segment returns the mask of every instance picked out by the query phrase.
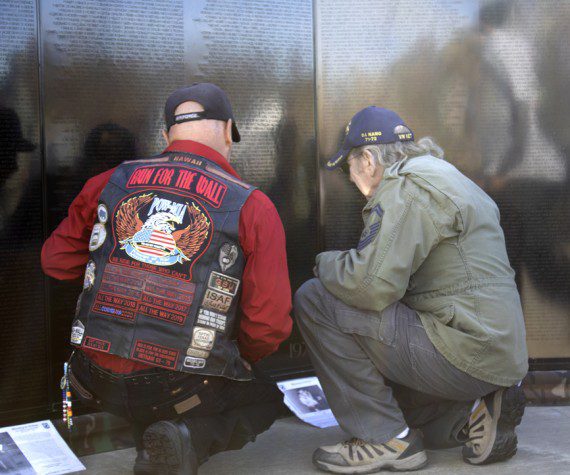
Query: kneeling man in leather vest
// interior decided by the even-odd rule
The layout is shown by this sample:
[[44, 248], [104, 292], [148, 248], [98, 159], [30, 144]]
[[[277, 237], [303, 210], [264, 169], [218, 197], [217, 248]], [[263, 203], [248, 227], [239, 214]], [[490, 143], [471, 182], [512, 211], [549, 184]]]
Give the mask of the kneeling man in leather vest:
[[242, 180], [228, 162], [233, 143], [241, 140], [226, 93], [214, 84], [200, 83], [174, 91], [166, 102], [165, 111], [167, 149], [157, 156], [124, 162], [116, 168], [89, 179], [69, 208], [69, 213], [45, 243], [41, 254], [44, 272], [57, 279], [84, 278], [71, 333], [71, 343], [75, 349], [70, 361], [69, 379], [76, 395], [84, 402], [132, 421], [138, 453], [134, 473], [195, 473], [199, 464], [218, 451], [240, 448], [269, 426], [284, 410], [278, 389], [254, 366], [257, 361], [275, 351], [291, 330], [291, 294], [286, 261], [284, 229], [274, 206], [267, 196]]

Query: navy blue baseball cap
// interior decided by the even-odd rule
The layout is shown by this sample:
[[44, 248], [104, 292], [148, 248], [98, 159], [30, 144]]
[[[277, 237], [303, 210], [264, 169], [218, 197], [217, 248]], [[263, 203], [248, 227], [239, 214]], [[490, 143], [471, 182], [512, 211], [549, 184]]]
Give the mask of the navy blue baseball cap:
[[[190, 121], [206, 119], [212, 119], [224, 121], [232, 120], [232, 138], [233, 142], [239, 142], [241, 140], [233, 114], [230, 102], [225, 92], [219, 87], [212, 83], [195, 83], [190, 86], [181, 88], [173, 92], [168, 98], [165, 105], [165, 120], [168, 131], [172, 125]], [[197, 102], [203, 106], [204, 111], [180, 114], [175, 115], [175, 111], [178, 106], [187, 101]]]
[[336, 155], [327, 161], [326, 168], [332, 170], [341, 166], [346, 159], [353, 148], [366, 145], [381, 144], [386, 144], [401, 141], [413, 141], [414, 137], [413, 132], [408, 128], [403, 120], [398, 114], [391, 110], [374, 106], [369, 106], [356, 113], [347, 126], [343, 143]]

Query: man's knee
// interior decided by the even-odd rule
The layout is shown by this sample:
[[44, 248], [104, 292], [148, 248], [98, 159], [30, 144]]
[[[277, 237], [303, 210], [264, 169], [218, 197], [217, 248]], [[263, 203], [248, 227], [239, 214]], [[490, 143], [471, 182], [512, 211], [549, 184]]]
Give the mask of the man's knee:
[[313, 278], [304, 283], [295, 294], [293, 301], [293, 306], [296, 320], [298, 325], [302, 327], [304, 323], [318, 320], [320, 316], [326, 313], [326, 309], [324, 307], [322, 297], [325, 290], [319, 279]]
[[294, 305], [295, 313], [298, 319], [302, 318], [301, 315], [304, 317], [307, 313], [311, 313], [311, 309], [316, 306], [323, 287], [318, 278], [312, 278], [301, 285], [294, 296]]

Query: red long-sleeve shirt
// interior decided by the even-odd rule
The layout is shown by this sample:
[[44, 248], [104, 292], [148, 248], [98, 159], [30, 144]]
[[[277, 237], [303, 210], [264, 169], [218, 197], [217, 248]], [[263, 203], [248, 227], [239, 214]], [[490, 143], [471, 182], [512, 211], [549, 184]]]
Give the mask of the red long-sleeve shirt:
[[[268, 197], [258, 189], [250, 194], [242, 209], [239, 224], [239, 241], [246, 258], [246, 262], [242, 279], [242, 294], [240, 302], [241, 317], [238, 335], [238, 344], [241, 354], [246, 360], [254, 362], [276, 351], [280, 343], [289, 336], [293, 324], [289, 315], [291, 308], [291, 292], [286, 259], [284, 230], [276, 209]], [[68, 215], [59, 225], [43, 245], [41, 259], [44, 273], [61, 281], [83, 277], [89, 254], [88, 245], [92, 229], [96, 219], [96, 211], [99, 197], [115, 169], [111, 169], [88, 180], [82, 190], [69, 207]], [[181, 151], [199, 155], [213, 162], [235, 177], [240, 177], [222, 155], [211, 148], [197, 142], [184, 140], [172, 143], [165, 151]], [[118, 373], [127, 373], [148, 367], [146, 365], [113, 355], [89, 350], [83, 350], [97, 364]]]

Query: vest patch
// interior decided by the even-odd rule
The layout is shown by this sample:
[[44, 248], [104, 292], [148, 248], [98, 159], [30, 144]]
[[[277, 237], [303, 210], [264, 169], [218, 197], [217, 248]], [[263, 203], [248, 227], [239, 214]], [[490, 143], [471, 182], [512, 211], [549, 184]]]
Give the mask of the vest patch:
[[206, 364], [206, 360], [202, 358], [197, 358], [189, 356], [187, 356], [184, 360], [183, 366], [188, 368], [199, 369], [204, 368]]
[[231, 305], [233, 298], [230, 296], [213, 290], [208, 288], [206, 291], [202, 304], [203, 306], [211, 309], [220, 311], [224, 313], [228, 311]]
[[70, 339], [71, 343], [75, 344], [76, 345], [81, 345], [81, 344], [85, 330], [85, 327], [81, 321], [77, 320], [76, 319], [73, 323], [71, 335]]
[[210, 277], [208, 283], [208, 287], [215, 290], [234, 296], [236, 295], [240, 284], [240, 280], [217, 272], [211, 272]]
[[[198, 202], [172, 199], [175, 195], [159, 195], [152, 193], [129, 195], [118, 204], [114, 213], [113, 226], [118, 242], [111, 256], [111, 262], [162, 273], [190, 280], [193, 265], [205, 252], [209, 246], [213, 235], [213, 224], [207, 210]], [[172, 269], [158, 270], [154, 266]], [[149, 264], [154, 267], [145, 267], [144, 264]]]
[[93, 337], [87, 336], [84, 341], [82, 347], [88, 348], [107, 353], [111, 350], [110, 349], [111, 345], [109, 341], [98, 339]]
[[183, 325], [186, 319], [193, 301], [196, 284], [192, 283], [186, 283], [169, 277], [153, 275], [145, 277], [145, 271], [108, 264], [105, 269], [99, 289], [96, 296], [92, 311], [96, 313], [128, 320], [134, 321], [137, 313], [179, 325]]
[[192, 356], [202, 358], [208, 358], [210, 354], [210, 352], [205, 350], [196, 349], [191, 347], [188, 347], [186, 351], [187, 356]]
[[226, 316], [216, 312], [202, 308], [200, 308], [198, 314], [196, 324], [200, 325], [213, 328], [221, 332], [225, 332], [226, 326], [227, 317]]
[[228, 188], [226, 184], [204, 173], [200, 170], [173, 165], [171, 166], [160, 166], [140, 167], [134, 170], [128, 179], [126, 186], [128, 188], [163, 189], [168, 189], [177, 190], [204, 200], [218, 209], [222, 203]]
[[107, 233], [104, 225], [100, 223], [96, 223], [93, 228], [92, 231], [89, 244], [89, 251], [93, 252], [97, 249], [103, 244], [107, 237]]
[[107, 207], [103, 204], [99, 204], [97, 209], [97, 213], [98, 219], [100, 223], [104, 224], [107, 222], [108, 218], [108, 212]]
[[89, 290], [94, 284], [95, 280], [95, 276], [96, 266], [94, 261], [89, 261], [86, 267], [83, 285], [83, 289]]
[[191, 345], [192, 347], [204, 350], [211, 350], [213, 347], [216, 335], [215, 330], [208, 328], [194, 327]]
[[238, 255], [238, 250], [236, 244], [224, 243], [221, 247], [218, 260], [221, 268], [222, 272], [225, 272], [234, 265], [237, 259]]
[[179, 353], [177, 350], [159, 345], [155, 343], [148, 342], [140, 340], [137, 340], [133, 349], [131, 359], [147, 363], [169, 369], [175, 369]]

